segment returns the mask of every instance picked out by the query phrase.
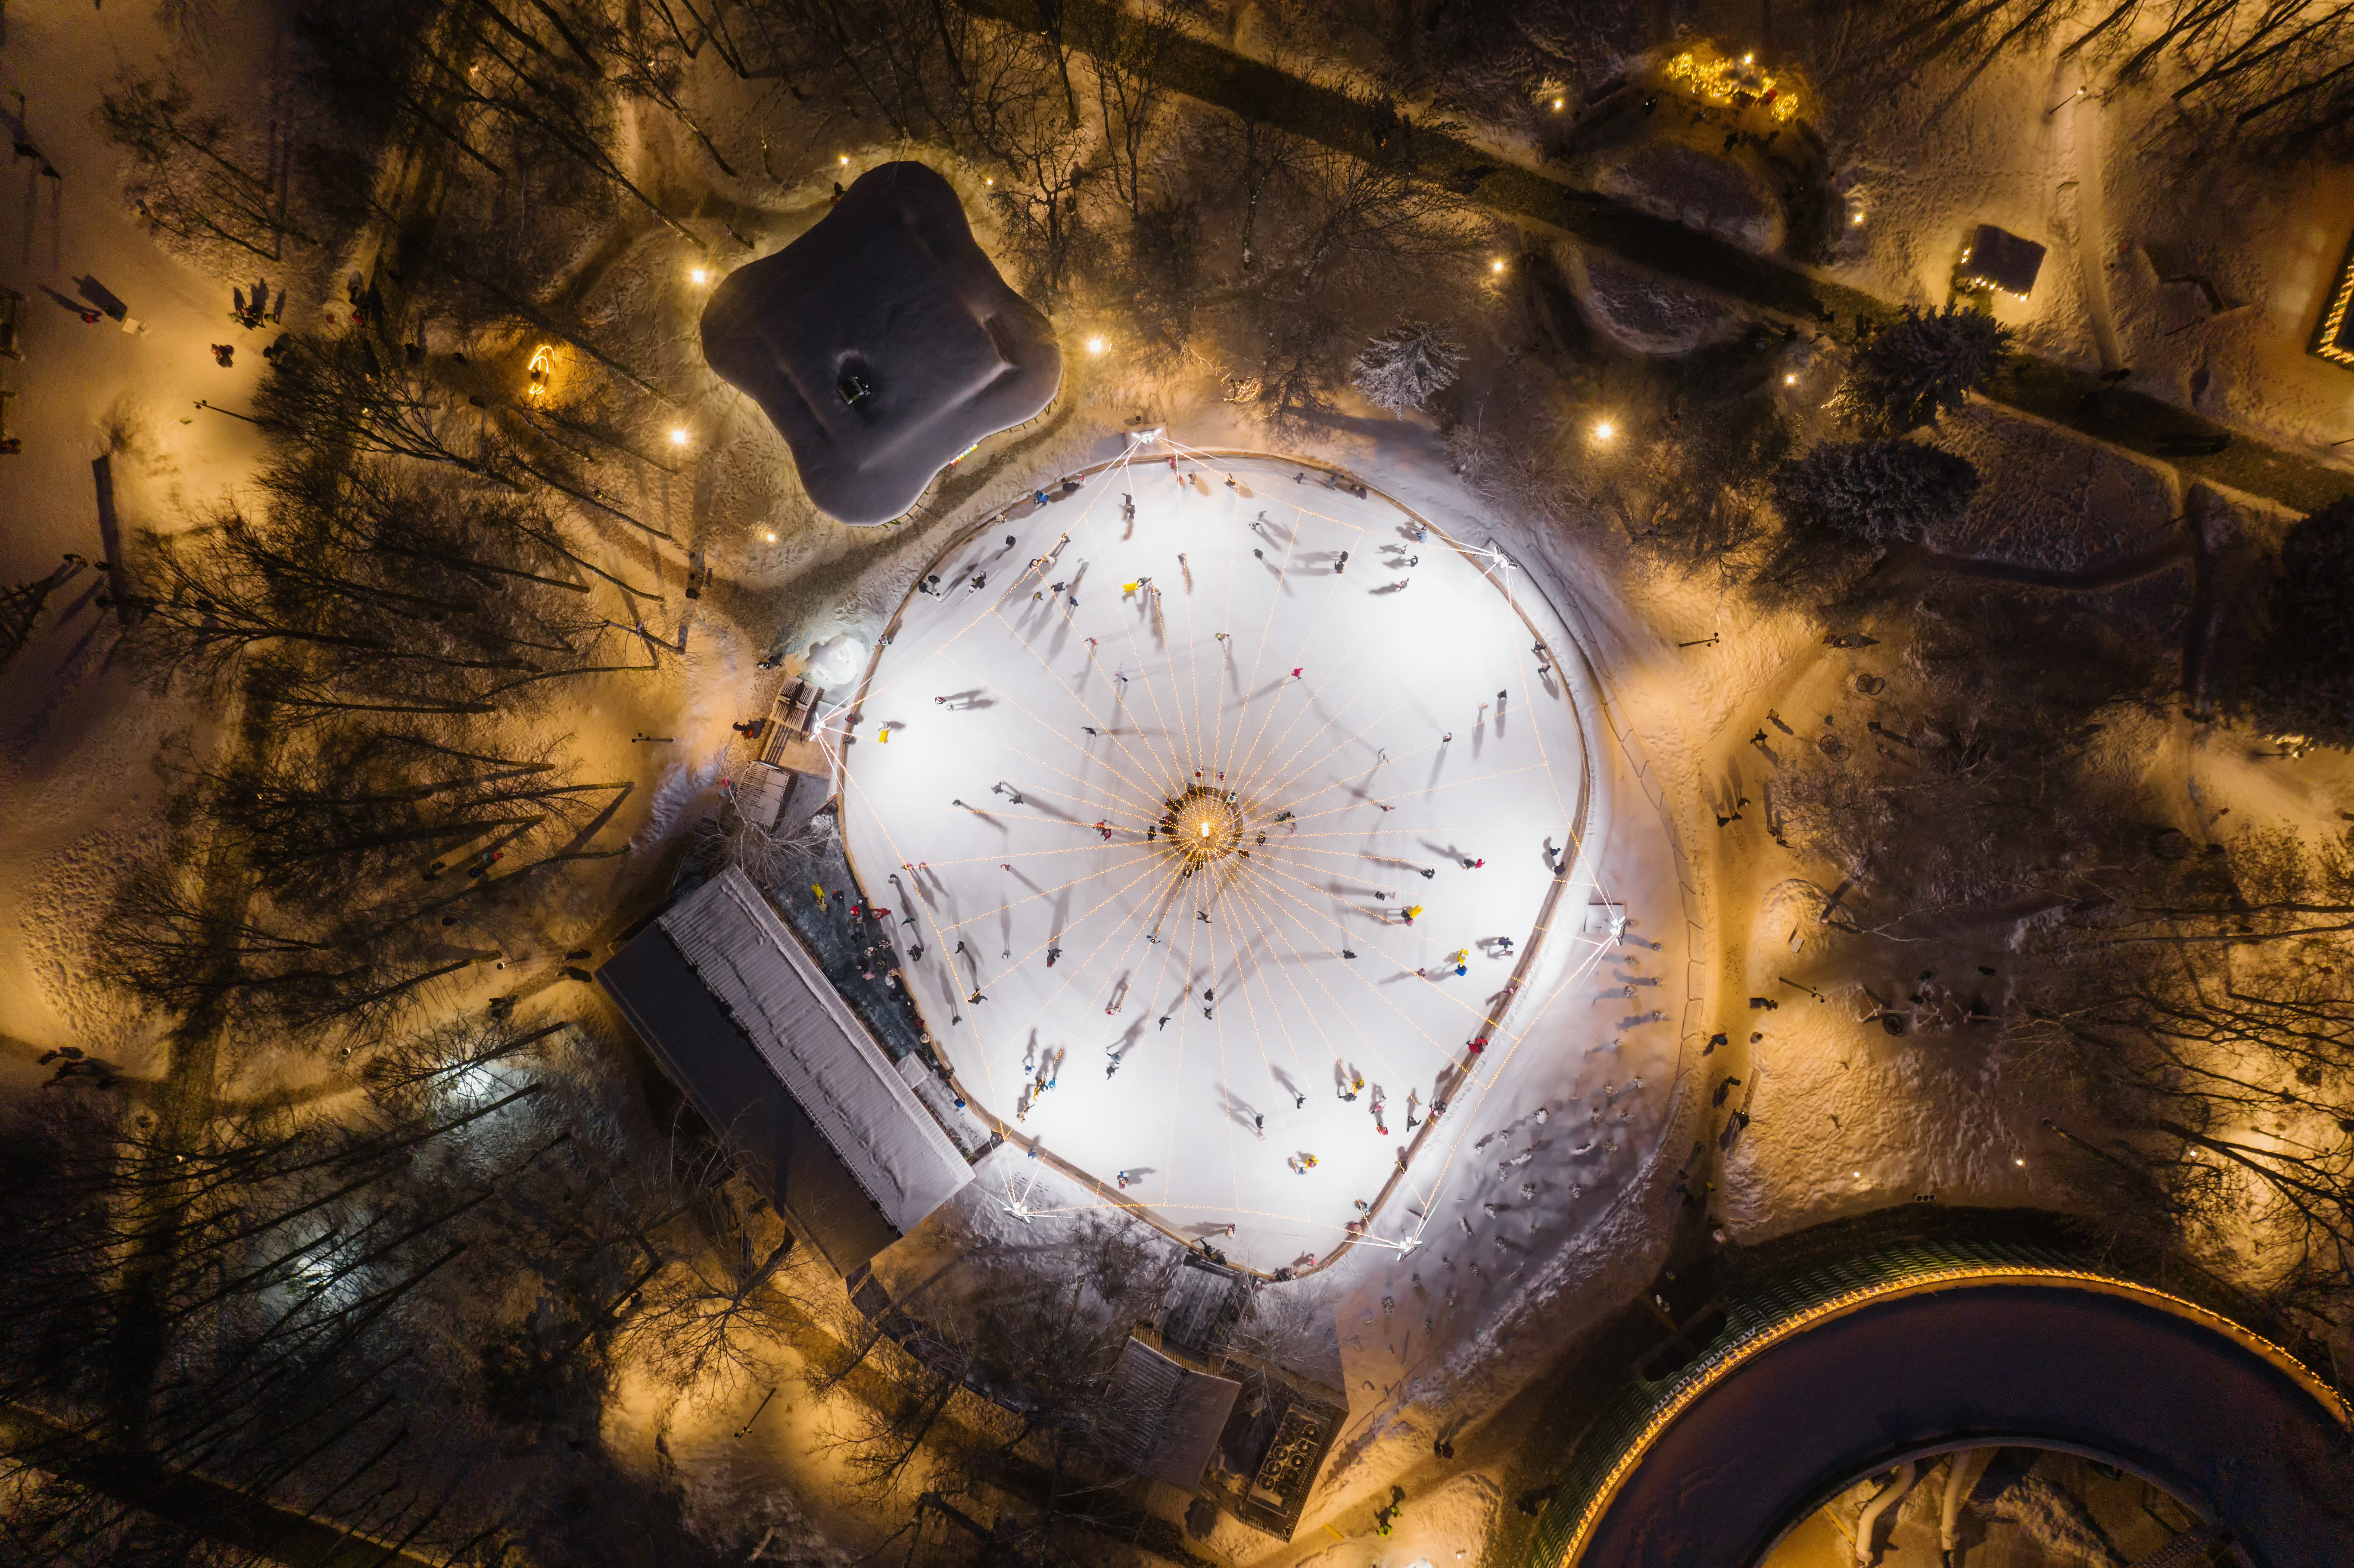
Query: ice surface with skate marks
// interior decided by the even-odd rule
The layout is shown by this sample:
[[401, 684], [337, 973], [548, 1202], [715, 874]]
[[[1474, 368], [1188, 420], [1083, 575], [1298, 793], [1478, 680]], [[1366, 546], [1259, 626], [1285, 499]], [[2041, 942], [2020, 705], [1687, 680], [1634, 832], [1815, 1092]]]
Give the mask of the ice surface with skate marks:
[[[1564, 667], [1477, 549], [1462, 549], [1378, 495], [1362, 498], [1277, 460], [1168, 460], [1157, 448], [990, 529], [941, 562], [875, 662], [845, 760], [844, 835], [869, 892], [889, 903], [919, 1007], [968, 1095], [1045, 1146], [1190, 1234], [1211, 1234], [1235, 1259], [1269, 1268], [1327, 1251], [1379, 1193], [1436, 1098], [1479, 1094], [1510, 1065], [1524, 1023], [1564, 988], [1581, 1004], [1611, 937], [1585, 928], [1591, 887], [1558, 858], [1586, 807], [1586, 740]], [[1413, 1172], [1373, 1232], [1416, 1230]], [[1452, 1158], [1453, 1124], [1416, 1157], [1433, 1173]], [[1597, 1043], [1624, 1028], [1623, 1009], [1591, 1009]]]

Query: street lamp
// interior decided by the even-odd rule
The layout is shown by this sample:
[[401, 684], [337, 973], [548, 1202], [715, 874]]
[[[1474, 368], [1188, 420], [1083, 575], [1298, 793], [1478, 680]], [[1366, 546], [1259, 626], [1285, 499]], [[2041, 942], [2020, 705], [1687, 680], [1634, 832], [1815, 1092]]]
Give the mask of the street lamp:
[[670, 432], [670, 440], [673, 445], [682, 447], [687, 444], [689, 438], [687, 430], [682, 427], [673, 427]]
[[1594, 440], [1599, 443], [1607, 443], [1612, 440], [1617, 433], [1615, 424], [1612, 420], [1606, 418], [1597, 421], [1594, 426], [1592, 432]]

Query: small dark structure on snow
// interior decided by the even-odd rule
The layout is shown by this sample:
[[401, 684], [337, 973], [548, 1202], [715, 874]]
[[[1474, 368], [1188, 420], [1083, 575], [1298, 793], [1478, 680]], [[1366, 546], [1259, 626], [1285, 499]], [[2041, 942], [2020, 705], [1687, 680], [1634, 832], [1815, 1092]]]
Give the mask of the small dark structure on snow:
[[691, 1102], [741, 1160], [748, 1174], [839, 1273], [848, 1276], [915, 1226], [972, 1178], [963, 1157], [748, 879], [732, 868], [702, 885], [658, 918], [600, 969], [597, 978]]
[[2046, 252], [2045, 247], [1989, 224], [1978, 225], [1961, 254], [1959, 269], [1964, 285], [1968, 288], [2000, 291], [2024, 300], [2032, 290]]
[[791, 449], [805, 488], [815, 505], [846, 524], [879, 524], [907, 513], [938, 471], [982, 438], [1033, 418], [1053, 400], [1062, 375], [1061, 355], [1047, 318], [1009, 287], [974, 240], [956, 193], [944, 177], [917, 163], [881, 164], [856, 180], [825, 217], [783, 249], [736, 270], [714, 292], [702, 319], [703, 349], [711, 369], [758, 402]]
[[1164, 1340], [1159, 1332], [1140, 1325], [1124, 1345], [1104, 1407], [1100, 1432], [1105, 1446], [1117, 1461], [1138, 1475], [1190, 1489], [1199, 1484], [1243, 1387], [1208, 1361]]

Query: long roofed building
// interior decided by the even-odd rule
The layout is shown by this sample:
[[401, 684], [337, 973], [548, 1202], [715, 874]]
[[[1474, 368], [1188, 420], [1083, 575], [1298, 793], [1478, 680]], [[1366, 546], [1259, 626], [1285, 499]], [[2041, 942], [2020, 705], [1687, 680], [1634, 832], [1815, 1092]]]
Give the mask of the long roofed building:
[[682, 1090], [743, 1163], [748, 1173], [838, 1272], [849, 1277], [973, 1179], [966, 1160], [749, 880], [732, 867], [681, 900], [602, 967], [597, 978]]

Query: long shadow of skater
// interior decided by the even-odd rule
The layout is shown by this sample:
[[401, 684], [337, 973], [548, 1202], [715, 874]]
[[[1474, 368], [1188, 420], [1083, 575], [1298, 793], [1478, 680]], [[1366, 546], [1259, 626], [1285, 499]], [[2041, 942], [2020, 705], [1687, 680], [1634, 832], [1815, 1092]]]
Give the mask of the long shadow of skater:
[[1225, 1109], [1230, 1119], [1246, 1130], [1259, 1131], [1257, 1125], [1259, 1115], [1252, 1106], [1238, 1096], [1226, 1085], [1219, 1084], [1218, 1090]]
[[89, 322], [93, 322], [102, 314], [89, 304], [65, 295], [43, 283], [40, 290], [60, 307]]
[[1298, 1086], [1294, 1079], [1282, 1068], [1270, 1064], [1270, 1073], [1284, 1093], [1292, 1098], [1297, 1109], [1304, 1103], [1305, 1094]]
[[91, 275], [75, 279], [78, 292], [106, 315], [119, 322], [127, 316], [128, 305]]

